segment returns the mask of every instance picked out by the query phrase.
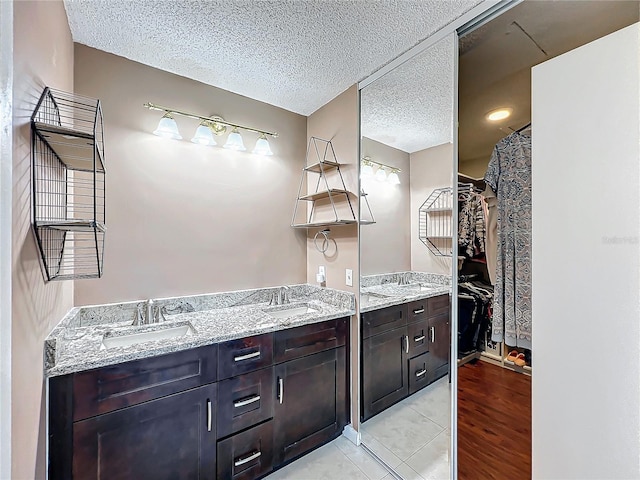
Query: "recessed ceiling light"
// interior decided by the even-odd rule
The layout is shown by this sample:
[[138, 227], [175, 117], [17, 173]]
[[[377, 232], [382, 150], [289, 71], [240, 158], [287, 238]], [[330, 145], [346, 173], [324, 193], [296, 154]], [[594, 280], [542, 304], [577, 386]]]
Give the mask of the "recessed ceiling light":
[[511, 114], [513, 110], [512, 108], [500, 108], [491, 111], [486, 114], [486, 119], [490, 121], [499, 121], [508, 118]]

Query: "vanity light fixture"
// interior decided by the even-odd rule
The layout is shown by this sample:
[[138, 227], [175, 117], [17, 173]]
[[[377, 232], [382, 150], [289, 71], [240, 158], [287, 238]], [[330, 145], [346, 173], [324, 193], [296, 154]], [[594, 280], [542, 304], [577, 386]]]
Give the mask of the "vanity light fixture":
[[197, 128], [193, 138], [192, 137], [191, 142], [202, 145], [214, 146], [218, 144], [214, 139], [212, 130], [209, 126], [205, 120]]
[[228, 135], [227, 142], [223, 146], [224, 148], [239, 151], [245, 151], [246, 149], [244, 145], [242, 137], [239, 132], [237, 128], [234, 128], [232, 132]]
[[159, 136], [178, 140], [182, 139], [173, 115], [178, 115], [200, 120], [200, 123], [191, 141], [202, 145], [217, 145], [213, 135], [219, 136], [225, 134], [228, 128], [232, 129], [223, 147], [239, 151], [246, 151], [239, 129], [254, 132], [259, 134], [253, 153], [260, 155], [273, 155], [267, 137], [278, 138], [278, 133], [270, 132], [229, 122], [218, 116], [207, 117], [178, 110], [146, 102], [143, 107], [153, 110], [165, 112], [157, 128], [153, 133]]
[[513, 109], [509, 107], [499, 108], [491, 111], [486, 114], [485, 118], [490, 121], [494, 122], [506, 119], [513, 113]]
[[161, 137], [174, 139], [178, 140], [183, 139], [179, 132], [176, 122], [170, 112], [166, 112], [163, 116], [159, 122], [158, 127], [154, 130], [153, 134]]
[[[370, 157], [366, 156], [362, 158], [361, 165], [361, 178], [374, 177], [381, 182], [387, 181], [390, 185], [397, 185], [401, 183], [398, 175], [401, 171], [401, 169], [378, 162], [373, 161]], [[374, 176], [374, 166], [377, 167]], [[387, 175], [387, 169], [389, 172]]]

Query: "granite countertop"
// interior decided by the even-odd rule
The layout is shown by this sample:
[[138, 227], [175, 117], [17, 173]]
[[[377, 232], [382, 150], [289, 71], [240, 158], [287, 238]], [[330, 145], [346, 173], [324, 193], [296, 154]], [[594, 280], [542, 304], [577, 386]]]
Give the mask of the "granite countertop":
[[[163, 308], [164, 320], [150, 325], [131, 326], [138, 310], [146, 305], [144, 301], [74, 308], [66, 315], [45, 340], [45, 377], [52, 377], [193, 348], [248, 336], [266, 333], [347, 316], [355, 314], [355, 294], [305, 284], [289, 286], [290, 303], [270, 307], [269, 301], [273, 293], [278, 291], [279, 287], [211, 294], [187, 297], [176, 297], [153, 300], [157, 308]], [[126, 346], [103, 347], [103, 339], [151, 331], [160, 331], [175, 327], [183, 327], [190, 332], [185, 336], [147, 341]], [[292, 309], [297, 307], [308, 307], [310, 312], [275, 317], [267, 313]]]
[[[415, 272], [402, 272], [391, 274], [374, 275], [361, 278], [360, 313], [366, 312], [409, 302], [451, 293], [451, 281], [450, 276]], [[405, 280], [405, 284], [399, 284], [400, 277]]]

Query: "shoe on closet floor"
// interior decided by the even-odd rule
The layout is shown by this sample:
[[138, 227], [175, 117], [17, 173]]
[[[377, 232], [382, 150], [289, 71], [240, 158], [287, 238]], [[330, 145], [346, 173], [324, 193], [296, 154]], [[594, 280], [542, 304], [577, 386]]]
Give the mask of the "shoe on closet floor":
[[522, 367], [526, 365], [525, 354], [523, 353], [519, 353], [514, 360], [514, 363], [518, 366]]
[[513, 350], [509, 352], [506, 358], [507, 361], [515, 363], [517, 356], [518, 358], [519, 353], [517, 350]]

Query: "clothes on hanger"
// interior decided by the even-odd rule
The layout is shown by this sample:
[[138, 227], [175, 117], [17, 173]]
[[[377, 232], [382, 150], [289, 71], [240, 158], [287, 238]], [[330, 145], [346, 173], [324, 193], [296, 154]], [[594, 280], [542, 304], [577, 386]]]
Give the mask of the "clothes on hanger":
[[494, 148], [484, 180], [497, 197], [497, 229], [494, 308], [491, 337], [493, 341], [502, 341], [509, 346], [531, 349], [532, 344], [531, 305], [531, 135], [516, 131], [501, 140]]
[[465, 355], [473, 352], [479, 350], [484, 337], [484, 333], [490, 328], [493, 296], [493, 290], [491, 286], [478, 280], [458, 283], [458, 349], [461, 355]]
[[470, 191], [462, 192], [459, 196], [459, 210], [458, 237], [459, 255], [463, 255], [469, 258], [473, 258], [485, 253], [486, 249], [485, 245], [486, 227], [486, 204], [482, 196], [471, 189]]

